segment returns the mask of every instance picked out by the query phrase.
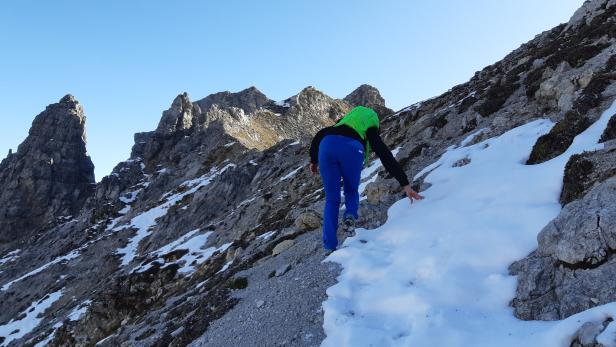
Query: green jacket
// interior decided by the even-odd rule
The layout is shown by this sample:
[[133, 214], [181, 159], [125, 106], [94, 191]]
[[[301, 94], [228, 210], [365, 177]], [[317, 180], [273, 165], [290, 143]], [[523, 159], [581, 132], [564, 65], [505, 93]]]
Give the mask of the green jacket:
[[337, 127], [343, 125], [348, 126], [355, 130], [365, 143], [366, 150], [365, 153], [365, 164], [367, 163], [371, 152], [371, 148], [369, 142], [367, 141], [366, 134], [367, 129], [374, 127], [379, 128], [379, 119], [377, 113], [369, 107], [358, 106], [354, 108], [333, 126]]

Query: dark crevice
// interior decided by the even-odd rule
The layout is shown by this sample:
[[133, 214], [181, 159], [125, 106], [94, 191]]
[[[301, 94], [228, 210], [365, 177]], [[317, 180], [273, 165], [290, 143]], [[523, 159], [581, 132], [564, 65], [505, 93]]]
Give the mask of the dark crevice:
[[557, 260], [554, 264], [555, 267], [563, 266], [565, 268], [573, 271], [578, 270], [588, 270], [595, 269], [608, 262], [616, 252], [616, 250], [612, 249], [606, 249], [606, 254], [604, 258], [597, 262], [593, 262], [593, 259], [586, 259], [580, 262], [572, 264], [559, 260]]

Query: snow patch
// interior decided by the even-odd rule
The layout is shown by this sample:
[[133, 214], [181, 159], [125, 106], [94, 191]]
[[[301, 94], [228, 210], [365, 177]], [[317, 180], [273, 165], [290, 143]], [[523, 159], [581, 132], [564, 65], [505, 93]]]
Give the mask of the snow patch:
[[47, 263], [23, 275], [16, 279], [12, 280], [0, 287], [0, 291], [5, 291], [9, 289], [13, 284], [22, 280], [26, 278], [37, 274], [45, 270], [53, 265], [69, 261], [79, 257], [81, 248], [72, 251], [67, 254], [63, 256], [58, 257]]
[[87, 311], [88, 308], [92, 302], [91, 300], [86, 300], [75, 308], [67, 317], [68, 320], [72, 321], [76, 321], [80, 319]]
[[121, 262], [122, 266], [128, 265], [136, 256], [139, 243], [150, 234], [151, 230], [156, 224], [158, 219], [166, 215], [169, 209], [178, 203], [185, 197], [195, 193], [201, 188], [210, 184], [213, 179], [230, 168], [236, 167], [235, 164], [229, 163], [221, 169], [214, 168], [207, 174], [195, 179], [184, 182], [179, 187], [187, 190], [179, 193], [170, 192], [163, 195], [162, 199], [166, 200], [165, 202], [132, 218], [130, 222], [126, 225], [113, 228], [115, 232], [127, 229], [137, 229], [136, 235], [131, 238], [126, 246], [117, 250], [116, 253], [122, 255]]
[[303, 168], [301, 167], [298, 168], [292, 171], [286, 175], [280, 178], [280, 180], [281, 182], [286, 180], [292, 177]]
[[[573, 154], [602, 148], [598, 140], [610, 117], [616, 110], [615, 103], [599, 120], [576, 138], [568, 150], [558, 157], [539, 165], [523, 165], [537, 139], [550, 130], [554, 123], [547, 120], [537, 120], [511, 130], [503, 135], [467, 147], [451, 148], [436, 162], [417, 175], [428, 174], [425, 180], [433, 185], [423, 193], [425, 200], [409, 205], [407, 198], [396, 202], [388, 211], [388, 222], [374, 230], [357, 229], [357, 237], [346, 239], [344, 246], [326, 259], [342, 264], [343, 269], [337, 284], [327, 289], [328, 299], [324, 304], [324, 327], [327, 337], [321, 346], [511, 346], [569, 346], [572, 335], [587, 320], [602, 321], [609, 317], [616, 317], [616, 303], [593, 308], [563, 320], [554, 322], [517, 320], [508, 304], [516, 292], [516, 278], [508, 274], [508, 264], [524, 257], [537, 247], [536, 237], [539, 231], [560, 212], [559, 196], [565, 164]], [[463, 167], [451, 167], [454, 162], [466, 157], [473, 160]], [[613, 326], [604, 336], [612, 334]]]
[[0, 325], [0, 336], [5, 338], [0, 345], [1, 347], [8, 346], [13, 341], [23, 337], [35, 329], [44, 318], [38, 316], [43, 313], [62, 296], [63, 289], [60, 290], [45, 296], [44, 298], [31, 304], [29, 307], [17, 316], [25, 315], [25, 317], [17, 320], [13, 319], [4, 325]]
[[276, 231], [269, 231], [271, 232], [267, 232], [258, 236], [257, 235], [257, 239], [261, 240], [265, 240], [270, 238], [276, 234]]
[[[231, 245], [231, 243], [227, 243], [219, 247], [211, 247], [203, 249], [209, 237], [214, 232], [208, 232], [204, 234], [197, 234], [201, 231], [198, 228], [184, 235], [178, 239], [170, 243], [151, 253], [154, 256], [161, 257], [171, 252], [178, 250], [187, 250], [188, 252], [174, 262], [165, 264], [163, 268], [172, 264], [180, 264], [178, 272], [185, 275], [191, 274], [195, 271], [197, 266], [201, 264], [211, 257], [214, 253], [226, 251]], [[134, 272], [142, 272], [151, 268], [151, 263], [136, 268]]]

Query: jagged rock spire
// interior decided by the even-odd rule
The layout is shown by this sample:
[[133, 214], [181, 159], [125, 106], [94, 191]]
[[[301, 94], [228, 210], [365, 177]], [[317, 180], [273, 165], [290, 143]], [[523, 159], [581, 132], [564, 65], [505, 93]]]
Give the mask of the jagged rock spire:
[[378, 89], [374, 87], [367, 84], [363, 84], [348, 95], [343, 100], [347, 102], [353, 106], [363, 106], [372, 108], [378, 113], [381, 118], [385, 117], [393, 113], [393, 111], [385, 106], [385, 99], [381, 95]]
[[16, 241], [33, 234], [42, 225], [53, 221], [56, 217], [76, 214], [84, 201], [92, 192], [95, 181], [94, 176], [94, 167], [86, 151], [85, 115], [79, 102], [71, 95], [66, 95], [58, 103], [50, 105], [34, 119], [28, 136], [15, 153], [6, 158], [0, 165], [0, 186], [4, 188], [0, 192], [0, 243]]

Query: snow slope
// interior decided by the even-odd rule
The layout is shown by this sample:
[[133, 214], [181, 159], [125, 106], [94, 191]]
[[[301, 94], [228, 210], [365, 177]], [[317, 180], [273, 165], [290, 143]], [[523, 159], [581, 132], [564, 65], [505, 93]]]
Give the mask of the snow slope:
[[[417, 175], [429, 172], [426, 180], [433, 185], [423, 193], [426, 199], [411, 206], [408, 200], [400, 200], [389, 209], [387, 223], [375, 230], [359, 230], [356, 237], [347, 239], [343, 247], [326, 259], [340, 263], [344, 268], [336, 284], [327, 290], [328, 299], [324, 304], [324, 328], [327, 336], [322, 346], [494, 346], [569, 346], [571, 335], [587, 320], [603, 320], [609, 316], [616, 316], [616, 304], [599, 306], [559, 322], [522, 321], [515, 318], [508, 304], [515, 295], [516, 278], [508, 275], [508, 265], [536, 249], [536, 236], [546, 224], [558, 215], [560, 208], [558, 200], [565, 164], [572, 154], [600, 148], [598, 140], [609, 119], [616, 111], [616, 102], [599, 120], [579, 136], [564, 154], [543, 164], [530, 166], [524, 164], [537, 138], [549, 131], [553, 124], [546, 120], [538, 120], [516, 128], [502, 135], [471, 146], [451, 148], [436, 162]], [[453, 165], [466, 157], [471, 163], [459, 167]]]

